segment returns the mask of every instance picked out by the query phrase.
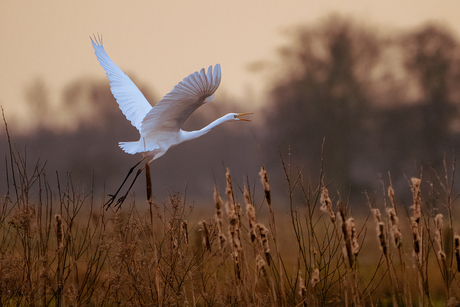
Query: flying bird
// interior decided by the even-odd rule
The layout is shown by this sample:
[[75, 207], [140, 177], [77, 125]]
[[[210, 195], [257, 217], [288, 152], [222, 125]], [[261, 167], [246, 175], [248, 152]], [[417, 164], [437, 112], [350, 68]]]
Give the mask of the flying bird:
[[200, 130], [194, 131], [185, 131], [180, 128], [189, 116], [199, 107], [212, 100], [221, 80], [221, 72], [220, 63], [209, 67], [206, 73], [205, 68], [191, 74], [180, 82], [156, 104], [152, 106], [133, 82], [108, 56], [103, 46], [101, 37], [92, 39], [91, 40], [98, 61], [105, 71], [110, 82], [111, 91], [117, 102], [121, 111], [131, 123], [139, 131], [140, 137], [138, 141], [120, 142], [119, 145], [126, 153], [133, 154], [141, 153], [143, 158], [132, 167], [116, 193], [112, 195], [105, 205], [107, 209], [112, 205], [121, 189], [134, 169], [142, 162], [146, 161], [145, 166], [139, 169], [125, 195], [119, 198], [116, 204], [119, 208], [125, 199], [138, 176], [154, 160], [164, 155], [170, 148], [179, 144], [199, 137], [207, 133], [213, 128], [223, 123], [231, 121], [251, 121], [243, 117], [253, 113], [229, 113], [217, 119]]

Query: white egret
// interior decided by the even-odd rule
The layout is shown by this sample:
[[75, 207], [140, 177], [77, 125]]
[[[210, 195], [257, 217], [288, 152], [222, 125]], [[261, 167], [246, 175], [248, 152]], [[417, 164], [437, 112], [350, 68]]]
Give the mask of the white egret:
[[127, 153], [132, 154], [141, 153], [143, 158], [129, 170], [128, 174], [119, 188], [111, 197], [105, 205], [107, 209], [113, 203], [122, 187], [132, 172], [142, 161], [147, 160], [145, 166], [139, 169], [125, 195], [119, 198], [116, 205], [120, 206], [128, 194], [135, 181], [144, 168], [148, 167], [149, 163], [165, 154], [168, 149], [183, 142], [197, 138], [205, 134], [218, 125], [230, 121], [251, 121], [242, 117], [253, 113], [230, 113], [219, 118], [200, 130], [196, 131], [183, 131], [181, 127], [189, 116], [200, 106], [212, 100], [221, 80], [221, 73], [220, 64], [216, 64], [214, 69], [210, 65], [206, 73], [204, 68], [199, 72], [191, 74], [180, 82], [152, 108], [150, 104], [141, 92], [128, 76], [112, 61], [105, 51], [101, 38], [93, 37], [91, 41], [98, 61], [105, 71], [110, 82], [111, 91], [117, 102], [122, 112], [131, 123], [140, 132], [140, 140], [131, 142], [120, 142], [119, 146]]

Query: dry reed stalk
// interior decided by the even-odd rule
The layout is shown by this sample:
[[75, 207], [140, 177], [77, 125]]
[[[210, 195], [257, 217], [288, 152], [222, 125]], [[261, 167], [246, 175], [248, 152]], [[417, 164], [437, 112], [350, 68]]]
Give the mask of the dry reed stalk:
[[57, 268], [57, 289], [56, 294], [57, 298], [57, 302], [56, 302], [58, 306], [61, 306], [62, 302], [63, 290], [63, 269], [62, 265], [63, 243], [64, 232], [63, 227], [62, 218], [60, 214], [56, 214], [55, 216], [56, 222], [56, 227], [55, 232], [56, 230], [57, 250], [57, 261], [58, 259]]
[[241, 280], [241, 271], [242, 267], [240, 254], [242, 250], [242, 245], [240, 237], [240, 228], [239, 230], [240, 222], [238, 216], [239, 207], [235, 204], [230, 172], [227, 167], [226, 178], [227, 209], [227, 213], [229, 221], [228, 228], [229, 234], [232, 244], [232, 254], [234, 261], [236, 270], [236, 274], [239, 280]]
[[[346, 223], [347, 219], [345, 208], [341, 201], [338, 201], [339, 212], [338, 213], [338, 219], [341, 223], [341, 227], [345, 246], [343, 249], [343, 253], [344, 259], [348, 258], [349, 267], [346, 269], [347, 273], [346, 283], [346, 287], [350, 289], [352, 295], [353, 301], [355, 306], [361, 306], [361, 296], [358, 287], [357, 269], [355, 263], [355, 256], [352, 247], [352, 240], [351, 223]], [[333, 216], [329, 213], [330, 219], [335, 221], [337, 220], [335, 214]], [[325, 199], [325, 203], [327, 203], [328, 194], [322, 193]], [[330, 205], [331, 211], [333, 207]], [[347, 299], [344, 300], [347, 302]]]
[[422, 235], [423, 233], [421, 221], [421, 180], [412, 176], [411, 181], [411, 188], [413, 200], [413, 206], [410, 207], [413, 209], [413, 215], [411, 218], [411, 222], [413, 238], [413, 244], [414, 254], [418, 271], [418, 278], [419, 300], [419, 306], [423, 306], [424, 302], [424, 284], [423, 261], [423, 246]]
[[[282, 263], [277, 240], [276, 231], [275, 215], [272, 206], [270, 187], [268, 175], [265, 169], [265, 167], [261, 167], [261, 169], [259, 173], [264, 190], [265, 196], [266, 201], [269, 208], [270, 216], [269, 226], [271, 231], [272, 237], [275, 243], [276, 257], [279, 267], [282, 268]], [[278, 291], [281, 297], [281, 304], [282, 306], [286, 305], [286, 296], [284, 290], [284, 273], [281, 268], [279, 271], [279, 278]]]
[[398, 306], [395, 293], [395, 286], [393, 282], [392, 272], [391, 268], [390, 259], [388, 252], [386, 236], [385, 224], [381, 220], [381, 215], [379, 209], [372, 209], [372, 212], [377, 225], [377, 235], [379, 243], [379, 246], [384, 256], [387, 266], [387, 270], [390, 282], [392, 300], [393, 306]]
[[394, 245], [397, 249], [402, 270], [402, 276], [404, 296], [404, 301], [406, 306], [412, 306], [412, 300], [411, 295], [409, 290], [409, 281], [406, 274], [406, 269], [405, 262], [403, 256], [404, 254], [402, 248], [402, 234], [400, 230], [399, 219], [397, 216], [395, 207], [394, 196], [394, 191], [391, 185], [388, 189], [388, 193], [392, 207], [387, 209], [387, 215], [391, 225], [390, 229], [390, 233], [393, 240], [392, 241]]

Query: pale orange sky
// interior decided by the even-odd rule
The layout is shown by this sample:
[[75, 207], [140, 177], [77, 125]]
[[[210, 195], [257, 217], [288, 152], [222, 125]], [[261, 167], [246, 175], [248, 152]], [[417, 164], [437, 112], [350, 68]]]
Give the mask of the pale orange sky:
[[[440, 22], [452, 29], [458, 37], [460, 30], [460, 1], [446, 0], [391, 0], [379, 1], [359, 0], [337, 1], [328, 0], [316, 1], [307, 0], [297, 1], [252, 0], [238, 1], [221, 0], [217, 1], [192, 0], [184, 1], [47, 1], [0, 1], [0, 102], [9, 118], [18, 118], [24, 111], [24, 88], [38, 78], [42, 77], [50, 92], [50, 99], [55, 104], [59, 103], [62, 88], [80, 77], [105, 78], [104, 72], [97, 61], [88, 38], [94, 33], [102, 34], [107, 53], [121, 69], [150, 87], [159, 98], [172, 89], [180, 80], [196, 70], [218, 63], [222, 64], [222, 84], [216, 95], [225, 93], [257, 107], [263, 100], [263, 87], [267, 80], [262, 75], [249, 72], [247, 66], [256, 61], [276, 61], [276, 49], [288, 41], [281, 32], [295, 25], [312, 24], [334, 13], [356, 18], [362, 23], [383, 28], [405, 29], [421, 25], [428, 21]], [[253, 111], [245, 107], [244, 111]]]

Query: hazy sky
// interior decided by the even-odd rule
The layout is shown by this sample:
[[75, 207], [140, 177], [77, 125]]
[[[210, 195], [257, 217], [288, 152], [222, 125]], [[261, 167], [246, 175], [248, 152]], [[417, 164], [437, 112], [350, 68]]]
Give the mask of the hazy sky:
[[[150, 87], [159, 98], [172, 89], [180, 80], [196, 70], [218, 63], [222, 65], [222, 83], [218, 92], [225, 93], [250, 104], [264, 99], [261, 94], [266, 78], [247, 69], [249, 64], [259, 61], [276, 61], [276, 48], [287, 42], [282, 30], [301, 24], [312, 24], [334, 13], [356, 18], [362, 23], [383, 28], [401, 29], [418, 26], [430, 20], [445, 24], [458, 35], [460, 31], [460, 1], [448, 0], [391, 0], [379, 1], [359, 0], [337, 1], [328, 0], [316, 1], [235, 0], [141, 1], [11, 1], [0, 0], [0, 103], [11, 118], [23, 112], [24, 89], [38, 78], [42, 78], [49, 89], [51, 102], [59, 104], [62, 87], [79, 78], [105, 78], [104, 72], [97, 61], [88, 38], [94, 33], [103, 35], [104, 45], [108, 54], [121, 69]], [[249, 107], [242, 111], [252, 111]]]

